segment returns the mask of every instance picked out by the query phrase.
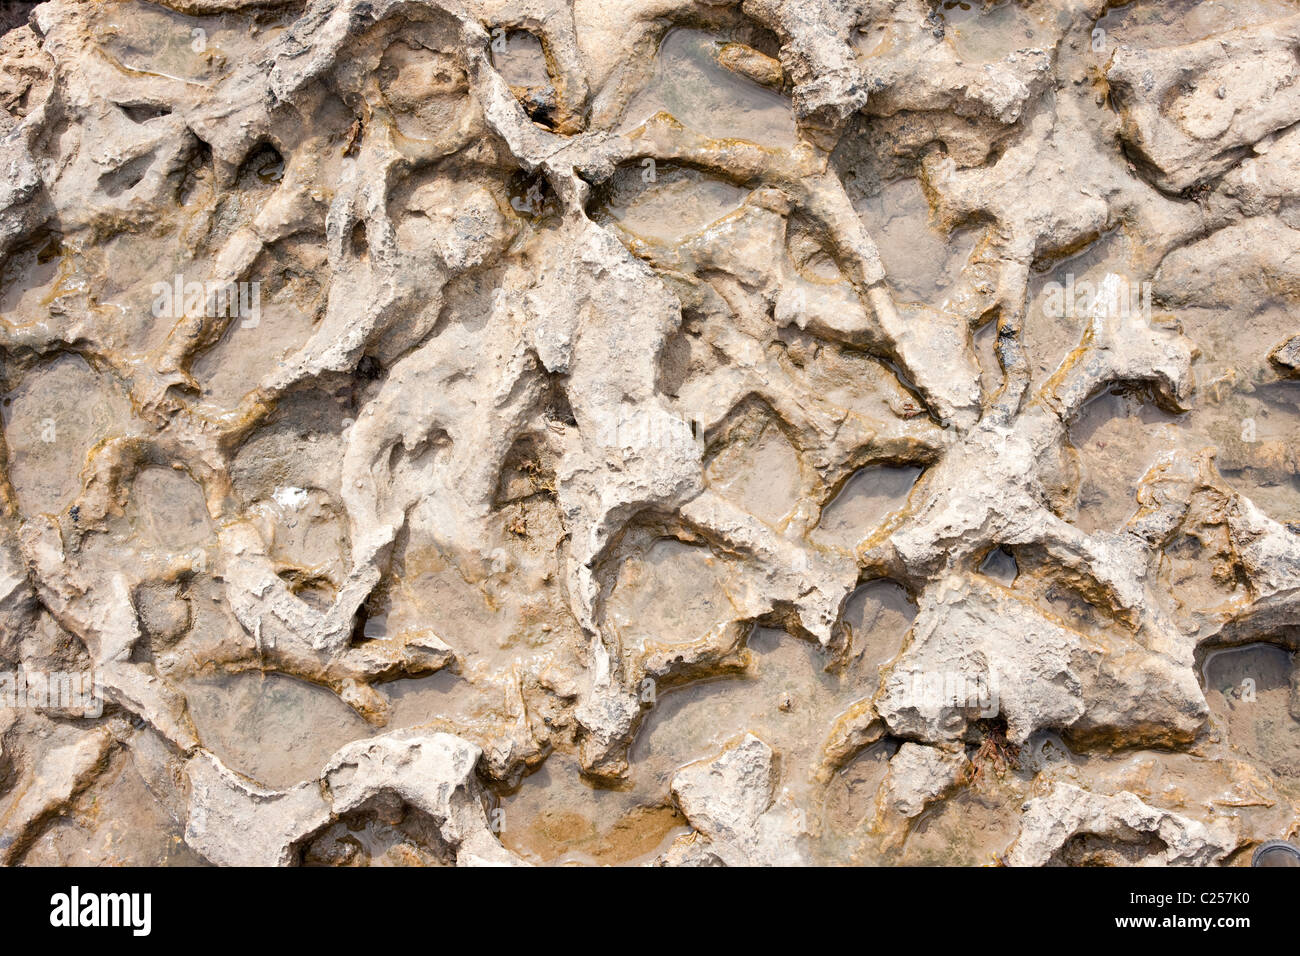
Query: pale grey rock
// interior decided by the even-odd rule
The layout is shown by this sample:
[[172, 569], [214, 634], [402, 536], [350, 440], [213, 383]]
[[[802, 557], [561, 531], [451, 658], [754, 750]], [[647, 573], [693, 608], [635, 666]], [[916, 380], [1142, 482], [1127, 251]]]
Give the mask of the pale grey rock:
[[1293, 52], [1300, 35], [1300, 18], [1294, 17], [1231, 32], [1186, 45], [1155, 49], [1119, 48], [1113, 57], [1106, 74], [1124, 117], [1124, 136], [1137, 153], [1153, 167], [1160, 187], [1177, 192], [1230, 168], [1240, 156], [1240, 150], [1300, 120], [1300, 93], [1295, 82], [1300, 73]]
[[338, 816], [358, 807], [379, 792], [391, 792], [436, 820], [443, 838], [454, 851], [458, 865], [518, 865], [521, 861], [499, 844], [486, 819], [483, 793], [474, 774], [481, 752], [479, 748], [450, 734], [401, 733], [354, 743], [335, 754], [322, 772], [322, 781], [330, 797], [333, 812]]
[[10, 792], [6, 801], [0, 805], [0, 861], [9, 866], [17, 862], [44, 824], [77, 794], [88, 787], [103, 767], [114, 740], [107, 728], [98, 728], [69, 742], [46, 749], [28, 773]]
[[17, 545], [8, 535], [0, 536], [0, 667], [7, 667], [19, 659], [19, 645], [22, 635], [33, 625], [36, 608], [36, 599]]
[[216, 865], [237, 866], [286, 866], [294, 862], [299, 845], [312, 833], [324, 827], [331, 819], [331, 810], [319, 781], [306, 781], [288, 790], [273, 790], [262, 787], [230, 770], [208, 751], [200, 750], [188, 761], [185, 770], [190, 786], [189, 809], [185, 832], [186, 843]]
[[[0, 41], [0, 223], [6, 399], [40, 383], [65, 358], [85, 363], [83, 408], [49, 409], [93, 423], [46, 441], [41, 414], [7, 404], [0, 524], [0, 663], [94, 668], [110, 709], [101, 722], [139, 756], [148, 787], [211, 861], [286, 864], [330, 822], [385, 793], [430, 815], [458, 863], [514, 863], [484, 821], [478, 777], [513, 787], [553, 751], [575, 752], [589, 776], [632, 779], [629, 749], [651, 712], [644, 689], [762, 669], [746, 644], [754, 626], [779, 626], [842, 661], [861, 651], [844, 618], [856, 587], [889, 577], [916, 599], [917, 615], [899, 653], [834, 721], [780, 760], [755, 736], [676, 774], [672, 791], [696, 832], [658, 857], [680, 865], [808, 862], [798, 817], [872, 743], [902, 740], [875, 805], [888, 839], [970, 777], [962, 753], [990, 731], [1018, 746], [1060, 732], [1085, 768], [1124, 748], [1224, 748], [1197, 677], [1205, 653], [1262, 640], [1294, 650], [1300, 613], [1300, 537], [1268, 503], [1297, 469], [1288, 441], [1236, 441], [1238, 408], [1294, 372], [1294, 329], [1272, 328], [1299, 293], [1297, 18], [1222, 9], [1221, 32], [1189, 43], [1141, 40], [1142, 4], [1101, 49], [1088, 48], [1103, 0], [1001, 4], [958, 25], [925, 0], [691, 2], [687, 0], [311, 0], [305, 4], [177, 0], [121, 8], [52, 0]], [[436, 671], [455, 691], [427, 726], [343, 745], [313, 780], [268, 789], [227, 769], [219, 732], [197, 727], [185, 694], [189, 681], [270, 672], [324, 687], [374, 726], [383, 726]], [[1122, 387], [1179, 416], [1178, 435], [1214, 438], [1221, 457], [1178, 439], [1149, 459], [1127, 522], [1084, 531], [1073, 429], [1097, 396]], [[662, 538], [693, 544], [726, 570], [710, 623], [672, 640], [651, 621], [630, 639], [609, 611], [623, 568]], [[734, 40], [697, 48], [776, 114], [770, 143], [709, 130], [746, 109], [628, 113], [663, 76], [658, 45], [682, 25]], [[52, 816], [94, 785], [96, 743], [53, 751], [43, 719], [22, 713], [3, 726], [4, 778], [38, 781], [4, 831], [16, 862]], [[880, 464], [925, 468], [910, 495], [847, 546], [827, 544], [817, 530], [854, 475]], [[1103, 306], [1052, 324], [1031, 311], [1044, 274], [1088, 268], [1095, 250], [1108, 294], [1151, 280], [1161, 313], [1132, 316]], [[718, 474], [757, 416], [779, 435], [791, 463], [746, 465], [789, 492], [770, 515]], [[158, 310], [153, 285], [180, 274], [216, 284], [261, 282], [260, 325], [209, 308], [220, 296]], [[954, 255], [930, 295], [902, 289], [895, 228], [904, 221]], [[630, 181], [632, 200], [664, 201], [656, 226], [700, 218], [675, 239], [638, 234], [613, 201]], [[531, 33], [546, 83], [512, 86], [503, 38]], [[1077, 823], [1128, 839], [1145, 812], [1108, 803]], [[1277, 311], [1240, 321], [1250, 349], [1226, 358], [1219, 323], [1268, 301]], [[1021, 577], [1004, 587], [979, 571], [993, 548], [1014, 551]], [[917, 198], [877, 229], [866, 210], [888, 191]], [[1242, 800], [1281, 800], [1234, 760]], [[1250, 469], [1267, 474], [1255, 501], [1231, 487]], [[1050, 598], [1062, 594], [1096, 624], [1065, 620]], [[803, 746], [819, 791], [803, 791]]]
[[908, 742], [902, 745], [890, 761], [888, 774], [881, 790], [879, 814], [883, 817], [894, 815], [911, 820], [920, 815], [929, 804], [951, 792], [962, 780], [968, 764], [965, 754], [960, 751], [951, 752]]
[[1237, 845], [1232, 821], [1223, 819], [1205, 823], [1150, 806], [1131, 793], [1122, 791], [1112, 795], [1092, 793], [1068, 784], [1057, 784], [1047, 795], [1032, 799], [1025, 805], [1020, 831], [1006, 858], [1008, 866], [1044, 866], [1060, 861], [1060, 853], [1072, 839], [1093, 837], [1121, 846], [1134, 846], [1138, 864], [1152, 866], [1208, 866], [1220, 862]]
[[401, 732], [352, 743], [336, 753], [322, 769], [320, 777], [284, 790], [267, 789], [231, 771], [212, 754], [200, 749], [185, 767], [191, 787], [185, 837], [190, 846], [218, 865], [283, 866], [296, 864], [301, 846], [326, 826], [380, 794], [390, 794], [431, 816], [459, 866], [516, 865], [523, 862], [503, 847], [489, 827], [482, 790], [474, 770], [483, 752], [475, 745], [446, 733]]
[[1300, 335], [1286, 341], [1275, 348], [1269, 355], [1269, 359], [1279, 370], [1280, 374], [1286, 377], [1300, 377]]
[[[775, 755], [769, 746], [750, 733], [732, 743], [717, 757], [689, 765], [677, 773], [672, 780], [672, 793], [682, 812], [698, 832], [707, 838], [706, 852], [728, 866], [797, 865], [806, 861], [800, 842], [804, 829], [802, 812], [776, 792]], [[694, 842], [676, 849], [665, 862], [689, 861], [690, 865], [700, 865], [701, 853]]]

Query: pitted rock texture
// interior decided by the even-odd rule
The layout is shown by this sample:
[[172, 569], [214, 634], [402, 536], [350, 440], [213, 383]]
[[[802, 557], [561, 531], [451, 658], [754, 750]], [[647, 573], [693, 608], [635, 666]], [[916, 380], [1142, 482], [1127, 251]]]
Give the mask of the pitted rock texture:
[[[1300, 4], [1070, 0], [51, 0], [0, 22], [0, 453], [0, 860], [6, 863], [309, 865], [1243, 864], [1261, 841], [1300, 835], [1300, 327]], [[49, 698], [50, 675], [94, 675], [95, 707]]]

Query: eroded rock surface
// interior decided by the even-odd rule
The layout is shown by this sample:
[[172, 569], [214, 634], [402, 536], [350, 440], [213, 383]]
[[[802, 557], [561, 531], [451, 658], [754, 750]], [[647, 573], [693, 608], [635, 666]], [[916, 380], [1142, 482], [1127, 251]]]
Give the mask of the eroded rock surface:
[[1242, 864], [1259, 842], [1300, 834], [1300, 327], [1300, 7], [1289, 0], [1251, 2], [659, 0], [187, 0], [51, 0], [0, 24], [0, 861], [18, 863], [807, 865], [857, 863]]

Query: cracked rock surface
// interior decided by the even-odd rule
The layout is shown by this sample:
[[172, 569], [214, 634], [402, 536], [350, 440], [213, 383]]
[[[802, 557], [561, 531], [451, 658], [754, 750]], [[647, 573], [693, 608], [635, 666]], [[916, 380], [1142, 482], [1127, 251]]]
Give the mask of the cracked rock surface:
[[1066, 0], [55, 0], [6, 8], [0, 41], [0, 863], [17, 864], [417, 865], [1245, 864], [1259, 843], [1300, 835], [1300, 2]]

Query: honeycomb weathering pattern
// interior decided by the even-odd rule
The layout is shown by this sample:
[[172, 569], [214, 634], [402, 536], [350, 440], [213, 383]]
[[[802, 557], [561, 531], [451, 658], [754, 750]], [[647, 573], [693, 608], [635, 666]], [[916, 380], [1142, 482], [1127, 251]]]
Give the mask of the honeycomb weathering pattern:
[[945, 862], [1242, 864], [1255, 846], [1300, 828], [1300, 481], [1297, 477], [1300, 261], [1300, 4], [1052, 0], [745, 0], [289, 0], [50, 0], [0, 34], [0, 329], [5, 473], [0, 500], [0, 859], [7, 863], [809, 864]]

